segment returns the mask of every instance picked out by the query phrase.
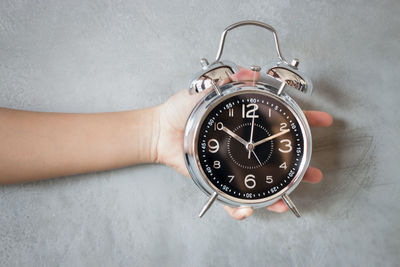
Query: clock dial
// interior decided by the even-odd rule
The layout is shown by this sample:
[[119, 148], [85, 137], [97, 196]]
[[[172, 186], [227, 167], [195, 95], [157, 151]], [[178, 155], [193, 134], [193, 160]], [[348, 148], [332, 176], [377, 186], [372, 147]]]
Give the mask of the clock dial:
[[215, 106], [206, 114], [198, 133], [197, 153], [199, 166], [214, 188], [234, 198], [252, 200], [267, 198], [284, 189], [295, 177], [300, 168], [304, 153], [304, 145], [303, 131], [296, 117], [284, 103], [277, 98], [263, 92], [242, 92], [224, 100]]

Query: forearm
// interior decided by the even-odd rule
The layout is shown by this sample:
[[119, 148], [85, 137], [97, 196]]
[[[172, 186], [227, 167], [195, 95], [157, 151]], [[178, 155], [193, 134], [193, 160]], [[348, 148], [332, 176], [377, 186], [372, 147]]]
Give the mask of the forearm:
[[156, 158], [156, 145], [159, 129], [157, 108], [153, 108], [133, 111], [89, 114], [45, 113], [0, 109], [0, 184], [22, 182], [54, 177], [111, 169], [136, 164], [153, 162]]

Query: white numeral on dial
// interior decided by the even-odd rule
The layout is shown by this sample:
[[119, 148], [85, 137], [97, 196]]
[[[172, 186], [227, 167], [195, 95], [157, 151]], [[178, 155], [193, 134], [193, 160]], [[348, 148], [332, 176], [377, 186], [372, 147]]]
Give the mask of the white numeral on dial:
[[212, 153], [216, 153], [219, 149], [219, 142], [215, 139], [210, 139], [208, 142], [209, 152]]
[[283, 122], [284, 123], [280, 123], [280, 127], [281, 125], [280, 130], [281, 131], [287, 130], [286, 126], [287, 128], [287, 123]]
[[229, 108], [229, 117], [233, 117], [234, 116], [234, 112], [233, 108]]
[[213, 165], [214, 169], [219, 169], [221, 166], [220, 161], [214, 161]]
[[256, 185], [255, 176], [251, 174], [249, 174], [245, 177], [244, 182], [246, 187], [250, 189], [254, 188]]
[[287, 167], [286, 162], [284, 162], [278, 167], [281, 168], [286, 169]]
[[279, 142], [282, 143], [283, 143], [285, 148], [287, 149], [283, 149], [279, 148], [279, 151], [283, 153], [290, 153], [288, 152], [292, 151], [291, 141], [287, 139], [284, 139]]
[[[255, 113], [258, 109], [258, 105], [256, 104], [250, 103], [252, 104], [247, 104], [247, 106], [244, 104], [242, 104], [242, 118], [257, 118], [260, 116], [255, 114]], [[247, 113], [246, 111], [246, 107], [248, 108]]]
[[273, 180], [272, 176], [266, 176], [266, 183], [270, 184], [271, 182], [272, 184]]
[[222, 130], [223, 128], [223, 123], [221, 122], [217, 122], [219, 123], [214, 123], [214, 131], [218, 130]]
[[230, 178], [229, 182], [230, 184], [235, 177], [234, 175], [228, 175], [228, 178]]

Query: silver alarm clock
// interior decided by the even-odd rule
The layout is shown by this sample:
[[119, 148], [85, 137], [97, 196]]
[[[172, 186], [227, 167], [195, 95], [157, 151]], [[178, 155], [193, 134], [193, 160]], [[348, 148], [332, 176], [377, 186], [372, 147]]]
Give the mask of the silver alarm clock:
[[[304, 114], [299, 106], [288, 94], [293, 89], [310, 95], [312, 91], [312, 82], [298, 71], [299, 60], [295, 59], [288, 63], [281, 53], [275, 29], [269, 25], [258, 21], [242, 21], [231, 25], [223, 31], [215, 61], [210, 64], [206, 59], [201, 59], [202, 69], [191, 81], [189, 87], [190, 93], [195, 94], [212, 87], [208, 94], [196, 105], [187, 121], [184, 137], [184, 149], [186, 165], [194, 182], [209, 198], [198, 216], [202, 217], [215, 200], [233, 207], [249, 206], [255, 208], [268, 206], [282, 198], [296, 216], [301, 217], [299, 212], [289, 197], [290, 193], [296, 188], [302, 179], [310, 161], [312, 147], [311, 132]], [[226, 35], [231, 30], [244, 25], [258, 26], [272, 32], [279, 61], [271, 67], [250, 67], [259, 78], [246, 81], [233, 81], [228, 78], [239, 71], [238, 65], [232, 62], [221, 60]], [[228, 82], [222, 85], [222, 80]]]

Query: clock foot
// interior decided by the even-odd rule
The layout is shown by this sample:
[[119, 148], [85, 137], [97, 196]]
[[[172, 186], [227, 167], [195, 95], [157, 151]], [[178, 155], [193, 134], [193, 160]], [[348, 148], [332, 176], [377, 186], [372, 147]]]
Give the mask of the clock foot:
[[214, 193], [212, 194], [207, 202], [202, 209], [199, 215], [200, 218], [204, 215], [211, 206], [216, 199], [218, 195], [216, 192], [212, 192]]
[[296, 216], [297, 217], [301, 217], [301, 216], [298, 210], [292, 201], [289, 197], [288, 195], [284, 194], [282, 197], [282, 198], [285, 203], [291, 210]]

